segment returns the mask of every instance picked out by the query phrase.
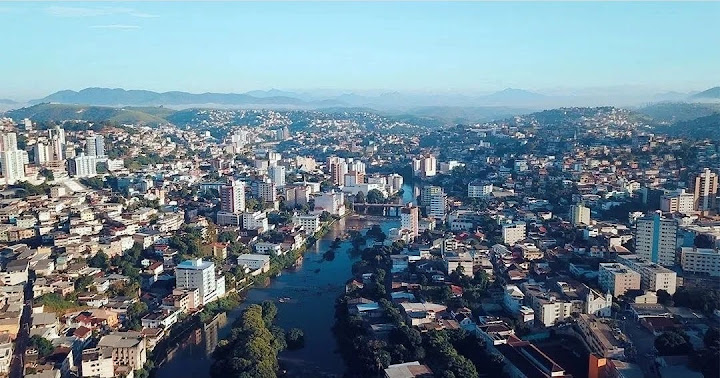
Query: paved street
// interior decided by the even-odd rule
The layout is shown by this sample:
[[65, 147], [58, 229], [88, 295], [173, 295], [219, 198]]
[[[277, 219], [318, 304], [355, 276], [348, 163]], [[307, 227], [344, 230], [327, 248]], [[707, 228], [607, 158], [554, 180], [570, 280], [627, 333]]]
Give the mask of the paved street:
[[642, 368], [644, 376], [652, 378], [658, 377], [657, 371], [654, 364], [654, 335], [633, 319], [629, 318], [623, 321], [621, 319], [623, 332], [629, 337], [633, 344], [634, 349], [636, 353], [634, 362], [638, 364]]
[[24, 304], [20, 324], [20, 329], [17, 336], [14, 354], [11, 364], [9, 374], [9, 378], [21, 378], [23, 375], [23, 360], [25, 351], [29, 341], [29, 329], [31, 320], [32, 306], [32, 296], [31, 285], [26, 285], [25, 294], [25, 306]]

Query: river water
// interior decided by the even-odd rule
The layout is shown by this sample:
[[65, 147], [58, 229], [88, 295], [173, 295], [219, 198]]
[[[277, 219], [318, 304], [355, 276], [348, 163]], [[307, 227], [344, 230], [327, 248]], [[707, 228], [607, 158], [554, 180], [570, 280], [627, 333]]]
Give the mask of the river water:
[[[351, 276], [351, 266], [359, 257], [350, 255], [351, 244], [345, 240], [336, 251], [334, 260], [330, 261], [323, 260], [323, 253], [327, 251], [335, 238], [343, 236], [350, 229], [365, 231], [374, 224], [379, 224], [386, 233], [392, 228], [399, 226], [399, 218], [362, 217], [350, 216], [335, 222], [330, 231], [305, 253], [302, 265], [294, 269], [283, 271], [281, 276], [273, 278], [267, 288], [250, 288], [245, 301], [241, 306], [207, 325], [192, 332], [187, 338], [180, 341], [177, 347], [170, 351], [166, 360], [155, 372], [155, 378], [208, 378], [212, 359], [211, 354], [218, 342], [229, 334], [232, 324], [247, 305], [273, 299], [278, 308], [277, 325], [287, 330], [294, 327], [302, 329], [305, 335], [305, 347], [298, 350], [281, 352], [279, 357], [282, 366], [287, 369], [289, 377], [326, 377], [341, 376], [344, 371], [344, 364], [336, 349], [337, 345], [331, 329], [334, 323], [334, 301], [344, 290], [344, 284]], [[403, 198], [406, 203], [413, 200], [413, 187], [405, 185]], [[290, 297], [287, 303], [278, 303], [279, 298]]]

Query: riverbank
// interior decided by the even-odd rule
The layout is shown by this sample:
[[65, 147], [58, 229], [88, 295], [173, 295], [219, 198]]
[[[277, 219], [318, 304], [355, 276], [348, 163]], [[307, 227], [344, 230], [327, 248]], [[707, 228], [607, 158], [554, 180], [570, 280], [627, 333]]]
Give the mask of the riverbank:
[[[212, 360], [212, 351], [219, 341], [228, 336], [232, 325], [244, 308], [251, 304], [259, 304], [266, 300], [272, 300], [278, 307], [277, 325], [287, 330], [294, 328], [303, 329], [305, 334], [305, 347], [298, 350], [287, 350], [280, 353], [279, 358], [282, 367], [288, 370], [289, 377], [340, 377], [345, 369], [342, 359], [336, 354], [337, 344], [331, 330], [334, 320], [334, 300], [344, 289], [344, 283], [350, 273], [352, 265], [358, 258], [350, 255], [351, 243], [342, 237], [350, 230], [363, 230], [380, 223], [386, 232], [392, 227], [397, 227], [399, 221], [395, 219], [350, 215], [332, 222], [327, 228], [324, 235], [298, 255], [304, 258], [294, 267], [297, 259], [288, 259], [291, 263], [279, 277], [269, 276], [268, 286], [255, 285], [244, 291], [244, 302], [227, 314], [226, 324], [216, 329], [206, 330], [199, 327], [178, 342], [178, 346], [169, 351], [165, 363], [155, 370], [154, 376], [161, 378], [177, 378], [184, 377], [203, 378], [208, 377]], [[324, 260], [323, 255], [338, 236], [343, 240], [335, 251], [335, 258], [331, 261]], [[280, 302], [281, 297], [290, 299]]]

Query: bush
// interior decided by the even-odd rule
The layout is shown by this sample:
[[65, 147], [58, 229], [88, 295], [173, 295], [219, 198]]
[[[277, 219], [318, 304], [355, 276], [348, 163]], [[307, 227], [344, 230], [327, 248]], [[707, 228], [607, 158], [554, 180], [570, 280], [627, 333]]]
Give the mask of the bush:
[[301, 329], [297, 328], [293, 328], [286, 334], [287, 344], [289, 349], [301, 349], [304, 345], [304, 333]]

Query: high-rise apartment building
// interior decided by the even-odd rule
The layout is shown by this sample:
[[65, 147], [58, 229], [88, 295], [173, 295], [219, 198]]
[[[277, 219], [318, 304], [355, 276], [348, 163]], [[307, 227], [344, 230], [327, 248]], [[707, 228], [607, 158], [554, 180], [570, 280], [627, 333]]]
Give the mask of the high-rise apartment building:
[[93, 135], [86, 138], [86, 154], [90, 156], [95, 156], [100, 158], [105, 156], [104, 139], [104, 135]]
[[408, 230], [413, 238], [417, 237], [419, 234], [419, 208], [416, 206], [408, 205], [407, 207], [403, 207], [400, 212], [401, 224], [401, 229]]
[[34, 163], [38, 165], [42, 165], [51, 160], [53, 160], [53, 152], [48, 144], [42, 142], [38, 142], [34, 147], [33, 151], [34, 157]]
[[693, 193], [688, 193], [683, 189], [665, 194], [661, 197], [660, 204], [660, 210], [664, 212], [687, 214], [692, 214], [695, 209], [695, 197]]
[[591, 213], [590, 209], [583, 204], [576, 204], [571, 207], [570, 214], [570, 219], [572, 224], [576, 226], [583, 224], [586, 225], [590, 225]]
[[703, 172], [696, 176], [694, 183], [694, 188], [695, 208], [699, 211], [707, 211], [716, 209], [716, 200], [718, 193], [718, 173], [712, 172], [709, 168], [705, 168]]
[[502, 230], [502, 235], [504, 244], [512, 246], [518, 242], [524, 240], [526, 237], [526, 223], [522, 222], [514, 222], [514, 223], [503, 225]]
[[268, 169], [268, 174], [272, 183], [274, 183], [277, 188], [281, 188], [285, 187], [286, 183], [286, 167], [279, 165], [271, 165]]
[[668, 219], [662, 216], [660, 212], [656, 212], [651, 215], [638, 219], [636, 228], [635, 241], [636, 254], [643, 259], [666, 266], [674, 265], [677, 245], [677, 222], [673, 219]]
[[81, 155], [76, 157], [72, 159], [68, 162], [68, 170], [70, 175], [76, 177], [82, 178], [83, 177], [92, 177], [98, 174], [96, 169], [97, 161], [95, 156], [86, 155], [82, 152]]
[[225, 287], [224, 276], [216, 277], [214, 263], [210, 261], [205, 261], [198, 259], [186, 260], [177, 265], [175, 269], [176, 281], [176, 287], [179, 289], [198, 289], [200, 302], [203, 306], [225, 295]]
[[229, 185], [224, 185], [220, 188], [221, 210], [223, 212], [238, 214], [245, 211], [245, 184], [241, 181], [234, 181]]
[[267, 202], [273, 202], [273, 203], [277, 200], [277, 196], [276, 187], [275, 183], [269, 182], [259, 182], [257, 186], [258, 191], [257, 195], [262, 201]]
[[29, 161], [28, 155], [26, 151], [17, 149], [17, 137], [15, 133], [5, 133], [0, 136], [0, 164], [2, 167], [2, 173], [6, 183], [9, 184], [13, 184], [18, 181], [25, 179], [25, 166]]

